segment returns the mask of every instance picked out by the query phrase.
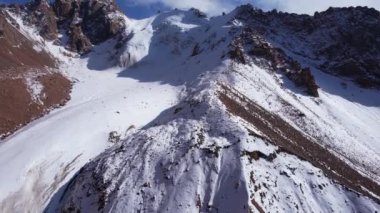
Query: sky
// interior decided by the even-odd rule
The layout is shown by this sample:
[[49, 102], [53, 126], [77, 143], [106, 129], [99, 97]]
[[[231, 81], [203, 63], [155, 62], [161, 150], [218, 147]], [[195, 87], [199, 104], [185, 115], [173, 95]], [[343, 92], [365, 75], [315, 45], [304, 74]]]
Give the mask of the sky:
[[322, 11], [327, 9], [331, 6], [337, 7], [358, 6], [364, 6], [373, 7], [380, 11], [380, 0], [116, 0], [130, 18], [141, 18], [150, 16], [158, 11], [176, 8], [181, 9], [188, 9], [192, 7], [198, 8], [198, 9], [211, 15], [218, 15], [224, 12], [230, 11], [239, 5], [249, 3], [264, 10], [268, 10], [275, 9], [288, 12], [296, 13], [313, 14], [317, 11]]
[[[188, 9], [192, 7], [197, 8], [211, 16], [219, 15], [223, 12], [228, 12], [235, 8], [236, 6], [249, 3], [264, 10], [276, 9], [282, 11], [296, 13], [312, 14], [316, 11], [322, 11], [327, 9], [331, 6], [337, 7], [356, 6], [364, 6], [373, 7], [380, 11], [380, 0], [115, 0], [128, 17], [138, 19], [145, 18], [155, 14], [159, 11], [164, 11], [176, 8], [181, 9]], [[20, 3], [25, 2], [28, 0], [0, 0], [0, 3]]]

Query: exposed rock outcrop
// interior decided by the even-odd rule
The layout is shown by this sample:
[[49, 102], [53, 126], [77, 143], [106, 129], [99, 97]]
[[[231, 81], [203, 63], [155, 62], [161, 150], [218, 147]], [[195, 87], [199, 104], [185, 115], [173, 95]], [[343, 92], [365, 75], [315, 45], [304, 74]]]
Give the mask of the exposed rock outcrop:
[[90, 41], [87, 36], [85, 36], [80, 25], [73, 25], [69, 28], [70, 30], [68, 31], [69, 39], [68, 45], [70, 49], [71, 50], [77, 52], [81, 54], [86, 53], [92, 48], [92, 45]]
[[58, 31], [57, 26], [57, 22], [55, 14], [52, 8], [49, 4], [47, 0], [36, 0], [32, 1], [26, 5], [27, 11], [28, 14], [24, 17], [25, 21], [26, 21], [30, 24], [37, 26], [37, 28], [41, 36], [49, 40], [53, 40], [57, 39]]
[[303, 68], [300, 63], [287, 55], [282, 49], [273, 47], [261, 34], [251, 28], [246, 28], [232, 43], [230, 46], [229, 56], [236, 61], [243, 64], [247, 63], [244, 52], [247, 52], [255, 64], [274, 72], [279, 72], [285, 75], [297, 85], [297, 86], [305, 88], [308, 94], [314, 97], [319, 97], [318, 86], [310, 69], [308, 68]]
[[113, 0], [91, 0], [87, 1], [75, 0], [58, 0], [51, 4], [46, 0], [34, 0], [24, 5], [13, 5], [9, 6], [15, 14], [20, 14], [23, 18], [24, 22], [31, 26], [35, 26], [42, 37], [48, 40], [56, 40], [58, 37], [58, 32], [68, 34], [68, 40], [56, 41], [63, 45], [67, 45], [68, 49], [82, 54], [86, 53], [95, 45], [122, 33], [126, 27], [124, 16], [120, 11], [116, 4]]
[[[369, 87], [380, 86], [380, 40], [378, 39], [380, 36], [380, 12], [367, 7], [331, 8], [324, 12], [314, 14], [314, 16], [291, 14], [274, 11], [268, 12], [264, 12], [249, 5], [239, 7], [236, 11], [236, 18], [246, 24], [248, 28], [254, 29], [256, 33], [260, 35], [267, 40], [274, 46], [290, 52], [297, 57], [296, 60], [304, 58], [315, 60], [317, 67], [323, 71], [333, 74], [351, 78], [363, 86]], [[261, 55], [269, 54], [260, 47], [253, 51]]]
[[[56, 106], [62, 105], [69, 99], [70, 95], [71, 84], [69, 80], [62, 75], [54, 71], [57, 65], [56, 60], [47, 52], [42, 48], [41, 44], [28, 38], [20, 31], [20, 27], [5, 9], [0, 9], [0, 29], [1, 33], [0, 40], [0, 101], [0, 136], [6, 136], [32, 120], [41, 116]], [[43, 36], [53, 36], [54, 39], [54, 33], [50, 34], [47, 32], [55, 32], [47, 30], [45, 34], [39, 31]]]
[[19, 26], [15, 20], [4, 10], [0, 8], [0, 28], [2, 32], [2, 36], [0, 39], [0, 70], [4, 70], [22, 66], [27, 67], [43, 67], [41, 66], [55, 67], [56, 62], [47, 52], [43, 50], [39, 51], [38, 45], [23, 35], [19, 30]]
[[70, 40], [68, 45], [71, 50], [81, 53], [85, 53], [91, 48], [91, 44], [98, 44], [122, 32], [126, 28], [124, 19], [114, 1], [110, 0], [92, 0], [88, 1], [66, 0], [57, 0], [54, 4], [55, 13], [57, 14], [59, 27], [64, 30], [68, 29], [69, 40]]

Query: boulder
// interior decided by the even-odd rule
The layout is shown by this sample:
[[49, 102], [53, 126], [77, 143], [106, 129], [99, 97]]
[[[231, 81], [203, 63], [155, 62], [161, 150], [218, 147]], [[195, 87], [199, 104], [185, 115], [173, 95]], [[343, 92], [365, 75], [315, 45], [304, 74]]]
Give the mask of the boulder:
[[68, 45], [70, 50], [75, 51], [81, 54], [84, 54], [90, 51], [92, 47], [92, 45], [90, 41], [84, 34], [80, 25], [74, 25], [70, 27], [69, 36], [69, 40]]

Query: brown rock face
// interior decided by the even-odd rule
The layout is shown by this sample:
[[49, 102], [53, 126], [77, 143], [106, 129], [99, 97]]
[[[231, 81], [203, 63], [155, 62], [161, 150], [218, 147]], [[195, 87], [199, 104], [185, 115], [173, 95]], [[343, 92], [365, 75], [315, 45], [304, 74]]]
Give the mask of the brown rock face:
[[0, 39], [0, 126], [0, 137], [6, 136], [34, 119], [46, 114], [49, 110], [63, 104], [69, 99], [71, 86], [70, 81], [60, 74], [53, 71], [56, 66], [56, 62], [54, 58], [41, 48], [40, 44], [30, 40], [19, 31], [19, 27], [6, 10], [0, 9], [0, 29], [1, 34]]
[[92, 45], [89, 39], [83, 34], [82, 29], [79, 25], [74, 25], [70, 27], [69, 36], [69, 46], [70, 50], [77, 52], [81, 54], [87, 53], [92, 47]]
[[45, 107], [48, 108], [52, 107], [61, 106], [65, 104], [68, 99], [70, 95], [71, 87], [71, 83], [69, 80], [59, 73], [52, 73], [48, 75], [43, 75], [39, 76], [37, 80], [42, 84], [43, 88], [41, 94], [44, 94], [40, 97]]
[[54, 4], [54, 10], [58, 18], [59, 17], [71, 17], [73, 16], [76, 9], [77, 8], [79, 8], [79, 1], [67, 0], [56, 0]]
[[115, 14], [119, 10], [114, 1], [104, 0], [91, 0], [81, 2], [81, 6], [80, 11], [81, 16], [79, 16], [83, 19], [82, 26], [83, 30], [93, 44], [97, 44], [104, 41], [120, 32], [125, 26], [123, 20], [119, 19]]
[[14, 12], [22, 15], [23, 21], [32, 26], [36, 27], [43, 38], [50, 40], [56, 40], [58, 36], [58, 30], [65, 32], [69, 37], [69, 41], [66, 45], [71, 50], [83, 54], [88, 52], [92, 46], [100, 43], [121, 33], [125, 28], [125, 21], [114, 0], [90, 0], [86, 1], [78, 0], [56, 0], [52, 5], [46, 0], [33, 0], [24, 6], [16, 5], [11, 6], [13, 11]]
[[333, 69], [338, 73], [341, 75], [346, 76], [354, 76], [361, 71], [362, 68], [361, 68], [360, 64], [356, 63], [358, 62], [353, 59], [349, 59], [351, 60], [344, 61], [335, 66], [334, 67]]
[[55, 13], [57, 14], [59, 26], [63, 29], [69, 29], [70, 40], [69, 45], [70, 49], [83, 53], [87, 52], [91, 48], [91, 44], [98, 44], [118, 34], [126, 27], [123, 19], [116, 14], [120, 11], [113, 0], [91, 0], [87, 1], [69, 0], [57, 0], [54, 4]]
[[47, 113], [51, 109], [65, 104], [70, 94], [71, 82], [59, 73], [48, 73], [40, 76], [35, 80], [43, 86], [43, 90], [42, 90], [39, 98], [41, 102], [36, 102], [32, 97], [29, 89], [26, 84], [25, 79], [21, 78], [13, 79], [0, 79], [0, 136], [6, 136], [35, 119]]
[[[264, 12], [249, 5], [238, 7], [236, 18], [246, 23], [247, 27], [254, 29], [259, 32], [264, 38], [269, 40], [277, 46], [294, 54], [308, 59], [315, 60], [316, 67], [331, 74], [349, 77], [367, 87], [380, 86], [380, 12], [370, 8], [365, 7], [331, 8], [324, 12], [317, 13], [313, 16], [283, 13], [274, 11], [270, 12]], [[260, 47], [255, 49], [256, 54], [266, 55], [268, 54]]]
[[[55, 61], [49, 54], [42, 50], [37, 52], [35, 48], [38, 44], [35, 44], [19, 32], [19, 27], [16, 23], [5, 11], [0, 9], [0, 28], [2, 35], [0, 38], [0, 70], [6, 70], [11, 69], [22, 66], [27, 67], [41, 67], [45, 66], [51, 67], [55, 67]], [[11, 23], [8, 23], [7, 19], [11, 21]]]
[[318, 87], [315, 81], [314, 77], [311, 72], [309, 68], [305, 68], [304, 70], [303, 68], [299, 75], [297, 75], [297, 77], [295, 81], [297, 85], [304, 86], [308, 89], [307, 90], [308, 94], [313, 96], [315, 97], [319, 97], [318, 88]]
[[18, 127], [23, 125], [32, 118], [32, 115], [38, 114], [42, 111], [41, 107], [37, 104], [32, 102], [32, 100], [25, 83], [24, 83], [22, 79], [6, 79], [4, 80], [0, 80], [0, 97], [1, 101], [0, 108], [0, 134], [6, 134], [13, 131]]
[[246, 64], [248, 60], [244, 57], [243, 47], [245, 48], [250, 59], [254, 61], [256, 65], [263, 67], [274, 72], [279, 72], [285, 75], [298, 86], [306, 89], [306, 92], [313, 97], [319, 97], [318, 88], [313, 75], [309, 68], [303, 68], [300, 63], [287, 55], [282, 49], [273, 47], [262, 35], [253, 29], [248, 27], [249, 28], [244, 29], [232, 43], [230, 46], [230, 50], [229, 54], [231, 59], [243, 64]]
[[229, 57], [234, 60], [240, 63], [245, 64], [246, 64], [246, 60], [244, 54], [241, 42], [239, 39], [232, 42], [232, 44], [230, 46]]
[[55, 40], [57, 37], [58, 32], [57, 27], [57, 19], [55, 14], [53, 10], [49, 4], [47, 0], [35, 0], [27, 4], [27, 10], [29, 14], [24, 18], [27, 22], [34, 25], [38, 28], [40, 35], [46, 39], [51, 40]]

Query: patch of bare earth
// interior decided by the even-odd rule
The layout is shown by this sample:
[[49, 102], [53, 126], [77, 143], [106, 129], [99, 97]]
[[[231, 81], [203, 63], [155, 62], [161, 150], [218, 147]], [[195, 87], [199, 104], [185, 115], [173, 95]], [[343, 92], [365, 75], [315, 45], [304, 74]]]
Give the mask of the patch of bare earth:
[[31, 121], [42, 116], [47, 113], [52, 109], [63, 105], [68, 101], [70, 96], [71, 82], [59, 73], [49, 73], [36, 77], [33, 81], [41, 86], [40, 94], [34, 94], [38, 96], [37, 101], [28, 87], [25, 79], [21, 78], [9, 79], [11, 78], [0, 79], [0, 134], [5, 137]]
[[42, 45], [30, 39], [20, 32], [20, 28], [16, 22], [5, 9], [0, 8], [0, 106], [0, 137], [4, 138], [26, 124], [35, 119], [44, 115], [54, 108], [65, 104], [70, 97], [71, 82], [61, 74], [56, 71], [56, 60], [48, 53], [41, 48]]
[[345, 162], [318, 143], [315, 139], [308, 136], [293, 127], [278, 116], [267, 111], [234, 89], [222, 85], [221, 90], [218, 95], [220, 100], [226, 107], [228, 112], [243, 119], [253, 125], [261, 132], [263, 133], [269, 142], [279, 147], [280, 150], [296, 156], [311, 163], [315, 166], [323, 171], [325, 175], [348, 188], [369, 197], [375, 201], [380, 202], [380, 185], [351, 167]]

